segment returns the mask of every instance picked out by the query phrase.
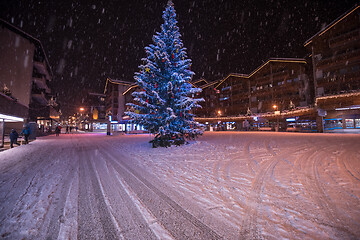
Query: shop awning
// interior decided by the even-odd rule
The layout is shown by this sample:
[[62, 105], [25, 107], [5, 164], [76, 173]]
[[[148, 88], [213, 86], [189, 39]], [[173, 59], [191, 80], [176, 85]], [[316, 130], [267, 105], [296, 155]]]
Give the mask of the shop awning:
[[11, 122], [24, 122], [24, 119], [19, 117], [9, 115], [1, 114], [0, 112], [0, 121]]

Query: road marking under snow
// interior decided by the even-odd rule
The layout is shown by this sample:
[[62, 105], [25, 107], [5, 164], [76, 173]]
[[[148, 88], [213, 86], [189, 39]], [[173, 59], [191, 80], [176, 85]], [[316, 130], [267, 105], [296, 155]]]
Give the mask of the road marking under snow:
[[156, 236], [158, 239], [162, 239], [171, 240], [175, 238], [162, 226], [162, 225], [157, 222], [157, 220], [147, 208], [142, 204], [140, 200], [127, 184], [122, 180], [117, 172], [115, 172], [115, 175], [121, 185], [125, 191], [134, 203], [136, 207], [142, 215], [144, 219], [147, 223], [149, 227]]
[[121, 233], [122, 230], [119, 224], [114, 215], [114, 210], [113, 210], [109, 201], [106, 195], [105, 194], [102, 183], [101, 183], [99, 175], [97, 169], [96, 171], [96, 166], [94, 166], [93, 162], [91, 162], [93, 165], [94, 171], [96, 175], [100, 188], [101, 191], [104, 198], [106, 204], [109, 210], [110, 215], [113, 222], [116, 228], [118, 233], [118, 237], [121, 239], [125, 239], [125, 238]]
[[[78, 180], [79, 175], [76, 175], [71, 182], [69, 188], [67, 195], [63, 212], [62, 217], [60, 221], [60, 227], [57, 239], [59, 240], [64, 239], [76, 239], [77, 237], [78, 221], [77, 223], [78, 217], [78, 202], [76, 197], [74, 200], [72, 196], [78, 196], [78, 184], [79, 178]], [[77, 172], [80, 171], [78, 167]]]

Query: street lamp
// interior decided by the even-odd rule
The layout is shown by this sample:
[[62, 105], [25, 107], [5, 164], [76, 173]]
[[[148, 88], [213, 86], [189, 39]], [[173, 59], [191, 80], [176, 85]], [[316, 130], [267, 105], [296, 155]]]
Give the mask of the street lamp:
[[280, 115], [280, 111], [278, 111], [278, 107], [275, 103], [273, 106], [274, 110], [274, 114], [276, 115], [276, 122], [277, 120], [275, 131], [278, 132], [279, 130], [279, 119], [278, 115]]
[[85, 109], [84, 107], [80, 107], [79, 109], [82, 113]]
[[219, 111], [217, 112], [220, 117], [222, 112], [220, 111], [222, 110], [217, 110]]

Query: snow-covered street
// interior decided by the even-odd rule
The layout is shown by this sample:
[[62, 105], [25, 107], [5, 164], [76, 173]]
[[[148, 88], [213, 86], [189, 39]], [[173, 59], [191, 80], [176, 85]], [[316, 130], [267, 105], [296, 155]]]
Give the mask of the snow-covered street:
[[360, 134], [315, 134], [260, 132], [207, 132], [195, 142], [179, 147], [153, 149], [148, 143], [149, 135], [132, 135], [108, 136], [100, 134], [72, 134], [43, 137], [29, 144], [0, 153], [0, 237], [6, 239], [196, 239], [315, 239], [360, 239]]

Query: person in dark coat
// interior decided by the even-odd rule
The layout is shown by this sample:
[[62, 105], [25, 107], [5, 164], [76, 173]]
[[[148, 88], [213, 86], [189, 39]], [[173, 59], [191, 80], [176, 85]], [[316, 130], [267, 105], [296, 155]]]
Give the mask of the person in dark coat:
[[19, 137], [19, 135], [14, 128], [13, 130], [12, 128], [10, 135], [10, 147], [13, 148], [13, 144], [21, 145], [17, 142], [17, 138]]
[[28, 144], [29, 142], [28, 140], [31, 133], [30, 127], [29, 126], [25, 126], [21, 133], [23, 135], [24, 135], [25, 144]]
[[56, 126], [55, 130], [56, 136], [59, 136], [61, 130], [60, 126]]

